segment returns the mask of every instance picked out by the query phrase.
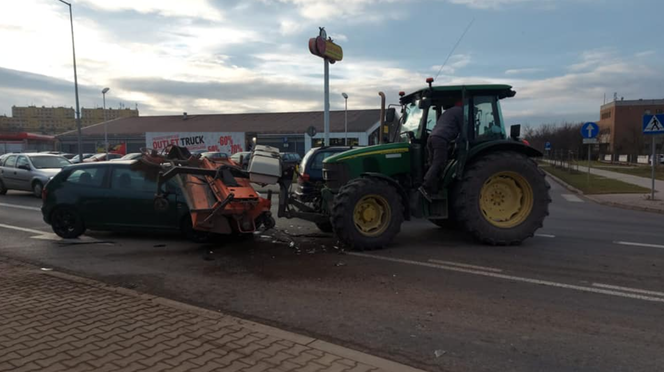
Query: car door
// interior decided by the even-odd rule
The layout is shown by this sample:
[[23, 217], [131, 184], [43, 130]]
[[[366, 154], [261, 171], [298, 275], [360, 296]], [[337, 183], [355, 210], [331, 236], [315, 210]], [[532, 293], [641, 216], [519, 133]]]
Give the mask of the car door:
[[16, 155], [11, 155], [6, 158], [4, 164], [0, 168], [0, 178], [3, 182], [6, 188], [10, 189], [14, 189], [16, 188], [15, 184], [16, 170], [15, 168], [18, 156]]
[[18, 157], [15, 170], [15, 188], [17, 189], [30, 191], [32, 187], [31, 186], [30, 182], [32, 178], [32, 168], [27, 156], [22, 155]]
[[69, 171], [61, 186], [62, 190], [58, 190], [58, 204], [73, 205], [80, 214], [86, 227], [93, 229], [103, 227], [105, 223], [105, 198], [107, 190], [107, 167], [101, 166], [95, 167], [78, 167]]
[[108, 222], [109, 226], [126, 229], [171, 229], [177, 226], [176, 216], [177, 212], [176, 202], [177, 196], [173, 194], [166, 196], [169, 200], [169, 206], [167, 210], [162, 212], [157, 212], [154, 207], [154, 198], [157, 190], [155, 177], [150, 177], [145, 172], [138, 169], [134, 169], [129, 165], [113, 166], [110, 181], [110, 188], [108, 189], [107, 208], [109, 212]]

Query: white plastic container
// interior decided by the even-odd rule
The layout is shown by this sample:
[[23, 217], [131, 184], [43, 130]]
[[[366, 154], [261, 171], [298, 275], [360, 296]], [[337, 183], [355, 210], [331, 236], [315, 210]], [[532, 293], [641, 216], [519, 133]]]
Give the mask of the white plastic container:
[[276, 184], [282, 173], [279, 150], [273, 147], [260, 145], [256, 145], [254, 149], [248, 166], [248, 170], [251, 182], [261, 184]]

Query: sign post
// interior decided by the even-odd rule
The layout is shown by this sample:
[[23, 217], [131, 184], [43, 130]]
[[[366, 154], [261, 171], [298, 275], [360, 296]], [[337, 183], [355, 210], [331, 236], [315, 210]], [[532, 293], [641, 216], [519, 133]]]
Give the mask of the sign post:
[[599, 132], [599, 128], [597, 124], [593, 122], [588, 122], [581, 126], [581, 134], [583, 138], [583, 144], [588, 145], [588, 166], [587, 170], [588, 174], [588, 183], [590, 183], [591, 153], [591, 149], [593, 145], [598, 143], [598, 139], [596, 138]]
[[311, 53], [324, 59], [324, 145], [329, 147], [330, 143], [329, 133], [330, 131], [330, 120], [329, 111], [330, 107], [329, 100], [329, 64], [334, 63], [343, 59], [343, 52], [341, 47], [334, 43], [332, 39], [328, 37], [324, 27], [320, 27], [319, 33], [318, 37], [309, 39], [309, 49]]
[[548, 142], [548, 140], [545, 144], [545, 149], [547, 156], [550, 160], [551, 157], [550, 156], [551, 147], [551, 142]]
[[643, 135], [652, 135], [651, 167], [651, 200], [655, 201], [655, 176], [656, 162], [660, 159], [656, 159], [656, 145], [655, 136], [657, 135], [664, 134], [664, 114], [657, 115], [643, 115]]

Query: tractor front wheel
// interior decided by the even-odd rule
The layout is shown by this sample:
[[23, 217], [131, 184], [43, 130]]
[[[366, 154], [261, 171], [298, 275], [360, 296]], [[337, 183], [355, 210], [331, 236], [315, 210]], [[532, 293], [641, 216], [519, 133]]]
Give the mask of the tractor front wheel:
[[400, 230], [404, 217], [403, 204], [400, 196], [396, 189], [384, 181], [370, 178], [359, 178], [351, 181], [340, 189], [334, 199], [331, 219], [333, 230], [341, 242], [355, 249], [366, 250], [381, 248], [390, 243]]
[[454, 211], [460, 224], [469, 232], [479, 240], [490, 245], [515, 245], [534, 235], [535, 231], [543, 226], [543, 221], [548, 214], [548, 206], [551, 201], [549, 194], [550, 187], [546, 180], [544, 174], [533, 160], [520, 153], [512, 152], [495, 152], [484, 156], [470, 164], [463, 176], [463, 181], [457, 184], [454, 193]]

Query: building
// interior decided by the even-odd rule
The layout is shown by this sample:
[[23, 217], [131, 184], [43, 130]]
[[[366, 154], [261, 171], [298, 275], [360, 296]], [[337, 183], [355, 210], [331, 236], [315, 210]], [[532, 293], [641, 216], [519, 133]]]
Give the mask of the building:
[[[129, 117], [116, 119], [83, 128], [82, 133], [82, 152], [102, 152], [104, 147], [104, 131], [106, 126], [110, 146], [125, 144], [128, 152], [137, 152], [143, 147], [160, 149], [172, 143], [187, 147], [191, 150], [208, 150], [232, 153], [249, 149], [255, 137], [258, 144], [273, 146], [284, 152], [296, 152], [303, 156], [311, 147], [321, 146], [323, 139], [323, 111], [312, 112], [262, 113], [190, 115]], [[375, 144], [379, 125], [380, 110], [348, 110], [348, 134], [349, 144], [368, 145]], [[345, 118], [344, 111], [330, 111], [331, 144], [343, 144], [345, 136]], [[75, 130], [58, 135], [61, 151], [78, 153], [77, 142], [77, 133]], [[306, 132], [311, 125], [317, 130], [317, 134], [311, 138]]]
[[[0, 116], [0, 132], [29, 132], [45, 134], [56, 134], [65, 132], [76, 129], [75, 110], [72, 108], [62, 107], [28, 106], [24, 107], [16, 106], [12, 106], [12, 117]], [[107, 120], [122, 117], [139, 116], [138, 110], [134, 110], [125, 108], [121, 109], [108, 108], [104, 114], [104, 109], [100, 108], [91, 109], [81, 108], [81, 125], [84, 126], [96, 124], [104, 121], [104, 115], [106, 115]]]
[[642, 133], [642, 118], [644, 114], [660, 114], [664, 113], [664, 99], [641, 99], [637, 100], [618, 100], [602, 105], [600, 109], [600, 119], [598, 122], [600, 129], [600, 149], [602, 153], [617, 154], [631, 154], [636, 155], [649, 153], [649, 143]]
[[105, 110], [103, 108], [99, 108], [89, 109], [83, 108], [81, 111], [81, 118], [82, 126], [87, 126], [99, 123], [106, 121], [124, 117], [135, 117], [140, 116], [137, 109], [122, 108], [118, 109], [109, 108]]
[[56, 140], [54, 136], [49, 136], [23, 132], [16, 132], [12, 133], [0, 133], [0, 155], [2, 154], [14, 152], [25, 152], [54, 151]]

